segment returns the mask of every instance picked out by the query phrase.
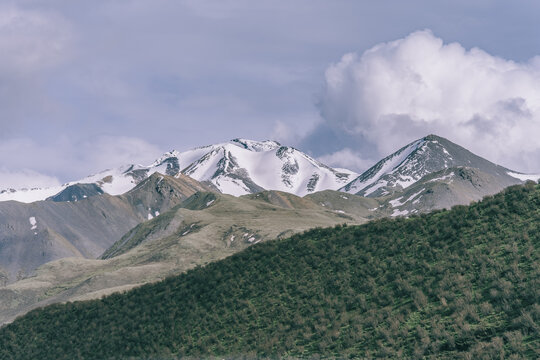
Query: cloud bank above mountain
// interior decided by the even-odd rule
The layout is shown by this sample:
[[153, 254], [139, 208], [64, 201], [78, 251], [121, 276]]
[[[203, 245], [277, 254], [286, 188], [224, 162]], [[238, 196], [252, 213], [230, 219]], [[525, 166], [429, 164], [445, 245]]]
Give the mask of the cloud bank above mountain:
[[350, 137], [357, 137], [377, 150], [372, 156], [382, 157], [415, 139], [431, 133], [443, 136], [490, 160], [511, 168], [523, 171], [538, 171], [540, 167], [540, 80], [540, 57], [535, 57], [526, 62], [516, 62], [493, 56], [478, 48], [466, 49], [458, 43], [446, 44], [429, 30], [415, 32], [402, 39], [377, 45], [361, 54], [349, 53], [327, 69], [325, 75], [325, 88], [319, 104], [324, 126], [334, 128]]
[[72, 35], [68, 22], [56, 14], [49, 12], [26, 10], [10, 5], [0, 5], [0, 48], [2, 52], [0, 59], [0, 69], [5, 72], [7, 71], [26, 74], [59, 64], [67, 57]]
[[[399, 95], [399, 90], [411, 97], [417, 90], [408, 88], [403, 69], [392, 69], [395, 64], [409, 65], [399, 56], [408, 42], [413, 54], [408, 61], [413, 64], [429, 63], [419, 40], [405, 39], [393, 48], [390, 42], [418, 29], [429, 28], [446, 42], [457, 42], [467, 49], [477, 46], [498, 57], [494, 62], [524, 68], [525, 77], [530, 77], [534, 62], [526, 60], [540, 52], [539, 2], [476, 2], [456, 0], [449, 3], [421, 0], [380, 2], [301, 0], [293, 4], [270, 1], [228, 0], [224, 2], [181, 0], [139, 0], [94, 2], [25, 0], [2, 2], [0, 6], [0, 141], [0, 168], [13, 173], [26, 168], [66, 182], [108, 167], [133, 155], [128, 146], [123, 157], [111, 140], [109, 149], [101, 148], [102, 157], [88, 164], [81, 145], [103, 137], [136, 139], [152, 148], [185, 150], [238, 137], [262, 140], [272, 138], [339, 165], [361, 170], [409, 140], [433, 132], [471, 148], [491, 160], [506, 161], [503, 156], [492, 151], [512, 153], [517, 146], [482, 150], [474, 135], [485, 129], [484, 143], [499, 140], [492, 133], [502, 133], [515, 112], [522, 118], [537, 116], [531, 100], [537, 90], [534, 83], [528, 96], [503, 88], [509, 96], [492, 96], [498, 106], [478, 110], [478, 117], [471, 117], [472, 100], [465, 106], [470, 130], [465, 136], [442, 118], [432, 122], [433, 112], [443, 112], [436, 102], [418, 102], [409, 108], [397, 102], [391, 105], [381, 103], [387, 94], [389, 100], [412, 101]], [[459, 57], [440, 55], [439, 67], [428, 65], [429, 74], [414, 70], [427, 79], [434, 79], [432, 73], [447, 73], [464, 87], [479, 75], [469, 76], [452, 68], [451, 58], [461, 64]], [[528, 148], [506, 164], [520, 170], [540, 171], [532, 149]], [[480, 90], [474, 89], [473, 94], [501, 93], [497, 88], [507, 81], [497, 76]], [[463, 58], [477, 58], [474, 50], [461, 50]], [[404, 88], [386, 88], [384, 76]], [[342, 86], [331, 81], [331, 72], [344, 78]], [[361, 64], [380, 66], [362, 75]], [[501, 126], [493, 127], [494, 117], [502, 118]], [[348, 58], [339, 61], [342, 54], [358, 50]], [[509, 144], [519, 143], [520, 136], [513, 135]], [[376, 146], [382, 133], [387, 135], [382, 145]], [[531, 126], [524, 126], [523, 131], [532, 136]], [[30, 145], [27, 150], [20, 147], [26, 140]], [[455, 95], [445, 90], [445, 96], [456, 99]], [[379, 49], [361, 53], [377, 44]], [[427, 99], [428, 86], [420, 98]], [[432, 35], [431, 43], [442, 42]], [[534, 148], [536, 141], [529, 141], [528, 146]], [[438, 83], [426, 82], [434, 89]]]
[[8, 189], [20, 189], [21, 187], [30, 188], [38, 188], [55, 186], [60, 185], [60, 181], [54, 177], [41, 174], [33, 170], [25, 169], [17, 169], [15, 172], [4, 168], [0, 168], [0, 191]]
[[[102, 135], [74, 143], [72, 139], [60, 137], [53, 142], [37, 142], [29, 138], [20, 138], [7, 140], [0, 142], [0, 174], [0, 191], [9, 188], [19, 189], [24, 188], [45, 187], [59, 185], [64, 178], [79, 179], [91, 174], [122, 165], [135, 164], [149, 165], [165, 151], [141, 139], [123, 136]], [[50, 173], [59, 174], [59, 176], [45, 175]], [[55, 161], [46, 161], [51, 158]]]

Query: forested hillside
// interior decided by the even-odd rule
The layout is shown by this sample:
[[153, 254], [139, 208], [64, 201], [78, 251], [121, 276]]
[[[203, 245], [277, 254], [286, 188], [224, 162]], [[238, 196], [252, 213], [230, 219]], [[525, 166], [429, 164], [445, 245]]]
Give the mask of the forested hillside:
[[0, 359], [86, 359], [169, 357], [189, 356], [310, 357], [317, 355], [333, 357], [358, 357], [509, 358], [540, 358], [540, 187], [529, 182], [526, 186], [515, 186], [475, 204], [408, 218], [377, 220], [364, 225], [317, 229], [286, 239], [257, 244], [236, 255], [155, 284], [146, 285], [124, 294], [113, 295], [101, 300], [55, 305], [33, 311], [0, 330]]

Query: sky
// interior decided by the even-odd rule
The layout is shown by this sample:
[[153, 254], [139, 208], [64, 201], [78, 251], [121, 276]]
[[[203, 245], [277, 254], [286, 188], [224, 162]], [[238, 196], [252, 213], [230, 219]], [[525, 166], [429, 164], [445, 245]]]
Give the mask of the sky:
[[261, 0], [95, 0], [0, 0], [0, 189], [54, 185], [127, 163], [149, 164], [162, 153], [174, 149], [179, 151], [240, 137], [258, 140], [273, 139], [297, 148], [330, 165], [360, 171], [413, 140], [431, 133], [443, 136], [496, 163], [521, 172], [540, 172], [540, 30], [538, 1], [454, 0], [431, 1]]

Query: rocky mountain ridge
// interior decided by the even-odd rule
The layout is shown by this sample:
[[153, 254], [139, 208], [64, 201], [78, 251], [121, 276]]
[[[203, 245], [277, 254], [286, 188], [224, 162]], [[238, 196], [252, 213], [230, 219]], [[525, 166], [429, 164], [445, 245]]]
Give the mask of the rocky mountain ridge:
[[373, 197], [385, 196], [400, 192], [414, 184], [425, 176], [446, 169], [460, 167], [466, 167], [476, 169], [500, 179], [507, 186], [519, 183], [526, 179], [537, 180], [540, 175], [532, 175], [528, 176], [495, 164], [470, 152], [466, 149], [444, 138], [434, 135], [428, 135], [409, 144], [381, 160], [348, 184], [339, 190], [364, 196]]
[[[96, 258], [127, 232], [141, 222], [156, 217], [198, 191], [208, 191], [213, 189], [185, 176], [174, 178], [162, 175], [156, 173], [143, 181], [136, 187], [123, 195], [115, 196], [100, 194], [84, 197], [77, 201], [57, 201], [58, 197], [66, 196], [71, 199], [79, 188], [70, 193], [70, 187], [48, 201], [39, 201], [28, 204], [12, 201], [0, 202], [0, 283], [9, 283], [32, 274], [35, 269], [45, 263], [65, 257]], [[96, 185], [90, 184], [90, 188]]]
[[102, 191], [111, 195], [119, 195], [128, 191], [152, 174], [157, 172], [175, 177], [186, 175], [198, 181], [212, 184], [219, 192], [237, 196], [268, 190], [286, 191], [299, 196], [327, 189], [337, 190], [359, 174], [345, 169], [334, 169], [318, 161], [306, 154], [292, 147], [284, 146], [274, 141], [255, 141], [243, 139], [235, 139], [228, 142], [205, 146], [183, 152], [173, 151], [166, 153], [149, 166], [135, 165], [128, 165], [98, 173], [81, 180], [68, 183], [58, 187], [43, 189], [27, 189], [17, 190], [11, 189], [0, 191], [0, 201], [13, 200], [23, 202], [31, 202], [50, 198], [70, 187], [79, 184], [96, 184]]
[[182, 152], [172, 151], [165, 154], [148, 166], [128, 165], [106, 171], [57, 187], [42, 189], [0, 190], [0, 201], [13, 200], [24, 202], [49, 199], [56, 201], [77, 201], [85, 196], [103, 192], [113, 195], [124, 194], [152, 174], [157, 172], [174, 177], [185, 175], [213, 187], [217, 191], [236, 196], [255, 193], [266, 190], [284, 191], [300, 196], [326, 190], [336, 190], [371, 197], [391, 196], [401, 192], [427, 175], [450, 168], [468, 167], [496, 177], [498, 182], [506, 186], [523, 182], [528, 179], [537, 180], [540, 176], [523, 174], [492, 163], [441, 137], [434, 135], [428, 135], [409, 144], [383, 159], [361, 174], [345, 169], [335, 169], [292, 147], [283, 146], [275, 141], [257, 141], [242, 139], [235, 139], [228, 142], [205, 146]]

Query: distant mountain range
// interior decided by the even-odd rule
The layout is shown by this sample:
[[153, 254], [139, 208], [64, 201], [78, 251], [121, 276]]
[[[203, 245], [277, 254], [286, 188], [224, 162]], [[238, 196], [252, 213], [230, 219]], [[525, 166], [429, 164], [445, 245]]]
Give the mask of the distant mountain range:
[[388, 200], [380, 207], [387, 209], [391, 216], [406, 215], [435, 209], [446, 208], [459, 204], [467, 204], [481, 199], [485, 196], [494, 194], [509, 186], [531, 180], [538, 181], [540, 175], [531, 175], [519, 173], [495, 164], [442, 137], [429, 135], [405, 146], [380, 161], [339, 190], [367, 197], [380, 198]]
[[[57, 201], [74, 201], [103, 192], [113, 195], [124, 194], [150, 175], [156, 172], [171, 176], [186, 175], [200, 182], [205, 182], [220, 192], [237, 196], [268, 190], [284, 191], [300, 196], [325, 190], [336, 190], [371, 197], [386, 196], [401, 192], [430, 174], [450, 168], [465, 167], [476, 169], [492, 177], [503, 186], [519, 183], [527, 179], [539, 179], [540, 175], [527, 175], [498, 166], [441, 137], [430, 135], [409, 144], [383, 159], [360, 175], [350, 170], [333, 168], [292, 147], [283, 146], [275, 141], [258, 141], [235, 139], [228, 142], [201, 147], [180, 153], [176, 151], [168, 152], [148, 166], [132, 164], [109, 170], [58, 187], [29, 189], [11, 189], [0, 191], [0, 201], [14, 200], [27, 203], [51, 198]], [[73, 185], [79, 185], [76, 192], [69, 190]], [[89, 184], [83, 189], [81, 184]]]
[[[11, 282], [25, 277], [46, 262], [70, 256], [96, 258], [139, 223], [157, 216], [197, 192], [206, 191], [240, 196], [268, 191], [279, 191], [305, 197], [319, 207], [340, 213], [354, 221], [385, 216], [405, 216], [460, 204], [466, 204], [528, 179], [536, 179], [540, 176], [521, 174], [492, 163], [441, 137], [430, 135], [407, 145], [383, 159], [362, 174], [327, 166], [294, 148], [281, 145], [273, 141], [256, 141], [237, 139], [224, 143], [201, 147], [181, 153], [174, 151], [165, 154], [148, 166], [129, 165], [106, 171], [55, 188], [5, 191], [0, 194], [0, 282]], [[365, 197], [373, 199], [371, 214], [365, 214]]]
[[106, 171], [56, 188], [4, 191], [0, 196], [0, 252], [0, 324], [36, 306], [53, 302], [95, 297], [160, 279], [235, 253], [254, 243], [291, 235], [310, 228], [344, 223], [357, 224], [383, 217], [406, 216], [479, 200], [528, 179], [537, 180], [540, 176], [521, 174], [494, 164], [441, 137], [430, 135], [413, 142], [380, 161], [362, 174], [327, 166], [296, 149], [270, 141], [260, 142], [238, 139], [225, 143], [203, 147], [180, 153], [174, 151], [165, 154], [149, 166], [130, 165]]
[[[273, 141], [255, 141], [240, 139], [235, 139], [228, 142], [201, 147], [181, 153], [174, 151], [166, 153], [149, 166], [129, 165], [106, 171], [57, 187], [43, 189], [5, 190], [0, 193], [0, 201], [11, 200], [26, 202], [44, 200], [75, 184], [93, 183], [104, 192], [113, 195], [119, 195], [133, 188], [144, 179], [156, 172], [172, 176], [186, 175], [198, 181], [211, 183], [220, 192], [236, 196], [267, 190], [286, 191], [300, 196], [327, 189], [336, 190], [342, 187], [358, 175], [352, 171], [332, 168], [323, 164], [297, 149], [281, 145]], [[81, 200], [77, 196], [72, 200]]]

